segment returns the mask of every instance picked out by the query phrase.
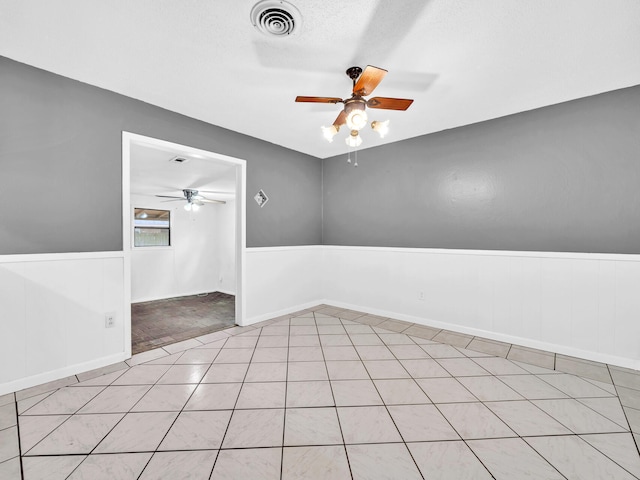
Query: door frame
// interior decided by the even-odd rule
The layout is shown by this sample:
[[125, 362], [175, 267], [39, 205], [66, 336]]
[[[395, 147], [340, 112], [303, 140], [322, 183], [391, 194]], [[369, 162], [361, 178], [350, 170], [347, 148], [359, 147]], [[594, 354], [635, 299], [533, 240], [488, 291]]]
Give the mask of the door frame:
[[235, 319], [237, 325], [244, 326], [245, 322], [246, 302], [244, 297], [245, 285], [246, 229], [246, 160], [236, 158], [209, 151], [129, 132], [122, 131], [122, 214], [124, 273], [124, 343], [126, 356], [131, 357], [131, 276], [132, 228], [130, 188], [131, 146], [135, 144], [142, 144], [171, 149], [178, 149], [186, 155], [200, 156], [213, 161], [235, 166], [236, 171], [235, 212]]

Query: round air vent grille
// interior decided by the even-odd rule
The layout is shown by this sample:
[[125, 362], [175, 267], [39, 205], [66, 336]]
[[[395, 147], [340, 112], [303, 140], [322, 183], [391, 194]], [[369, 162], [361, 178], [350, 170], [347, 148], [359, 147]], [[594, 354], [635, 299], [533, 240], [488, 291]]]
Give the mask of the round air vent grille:
[[297, 32], [302, 22], [300, 12], [291, 4], [283, 0], [264, 0], [257, 3], [252, 9], [250, 14], [253, 25], [261, 32], [267, 35], [281, 37], [285, 37]]

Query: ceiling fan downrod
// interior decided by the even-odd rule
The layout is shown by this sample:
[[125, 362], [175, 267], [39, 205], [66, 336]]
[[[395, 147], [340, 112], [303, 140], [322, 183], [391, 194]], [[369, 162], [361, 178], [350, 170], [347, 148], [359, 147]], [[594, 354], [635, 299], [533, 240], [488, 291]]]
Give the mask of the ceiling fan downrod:
[[355, 87], [357, 80], [362, 73], [363, 69], [357, 66], [353, 66], [346, 70], [346, 73], [349, 78], [352, 79], [353, 85]]

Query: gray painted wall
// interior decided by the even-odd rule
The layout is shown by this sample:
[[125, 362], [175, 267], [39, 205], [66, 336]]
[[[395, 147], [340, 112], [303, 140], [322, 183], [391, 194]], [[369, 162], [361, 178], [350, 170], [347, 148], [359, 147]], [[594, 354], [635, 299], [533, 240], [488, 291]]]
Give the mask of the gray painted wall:
[[349, 167], [344, 155], [324, 160], [323, 168], [323, 244], [530, 251], [594, 252], [640, 254], [640, 86], [638, 86], [460, 128], [360, 151], [358, 168]]
[[[247, 160], [247, 246], [325, 244], [549, 251], [640, 253], [640, 86], [361, 151], [357, 170], [348, 166], [343, 155], [322, 161], [281, 147], [201, 122], [160, 108], [0, 57], [0, 254], [114, 251], [121, 250], [121, 134], [123, 130], [217, 152]], [[262, 187], [270, 197], [269, 203], [261, 210], [251, 198]]]
[[[321, 160], [250, 137], [217, 127], [126, 97], [0, 57], [0, 254], [54, 253], [96, 251], [117, 251], [122, 249], [121, 180], [121, 133], [127, 131], [215, 152], [247, 160], [247, 246], [265, 246], [321, 244]], [[261, 187], [271, 198], [261, 210], [252, 198]]]

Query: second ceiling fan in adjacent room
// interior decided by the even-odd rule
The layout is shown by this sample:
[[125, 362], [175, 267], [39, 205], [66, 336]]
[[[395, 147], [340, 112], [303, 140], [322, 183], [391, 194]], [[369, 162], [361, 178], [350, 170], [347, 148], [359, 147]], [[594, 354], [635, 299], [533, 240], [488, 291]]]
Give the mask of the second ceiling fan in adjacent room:
[[[165, 200], [166, 202], [175, 201], [186, 201], [187, 202], [184, 207], [186, 211], [197, 211], [200, 207], [206, 203], [220, 204], [224, 204], [227, 202], [220, 200], [216, 200], [205, 197], [201, 195], [201, 191], [194, 189], [183, 189], [183, 197], [164, 195], [156, 195], [156, 197], [173, 199], [171, 200]], [[227, 193], [225, 192], [206, 192], [209, 193]]]

